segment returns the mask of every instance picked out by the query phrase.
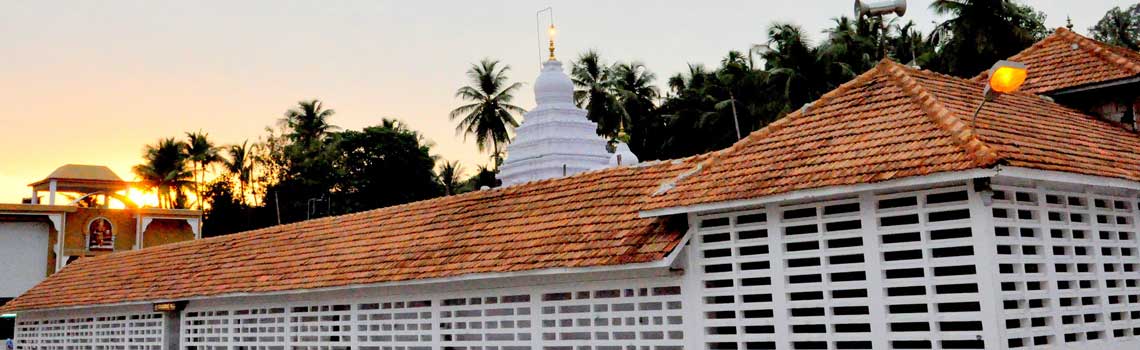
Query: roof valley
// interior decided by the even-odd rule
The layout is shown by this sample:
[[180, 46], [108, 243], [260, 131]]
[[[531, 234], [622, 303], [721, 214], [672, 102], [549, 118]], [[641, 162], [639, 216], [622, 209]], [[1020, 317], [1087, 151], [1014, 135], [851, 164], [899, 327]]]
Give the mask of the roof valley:
[[976, 165], [984, 167], [993, 165], [999, 161], [1000, 157], [994, 149], [982, 141], [976, 131], [976, 127], [967, 125], [963, 119], [956, 116], [932, 94], [901, 68], [900, 64], [888, 60], [884, 60], [874, 69], [879, 70], [890, 78], [889, 80], [895, 84], [912, 99], [939, 129], [945, 132], [965, 153], [969, 155]]

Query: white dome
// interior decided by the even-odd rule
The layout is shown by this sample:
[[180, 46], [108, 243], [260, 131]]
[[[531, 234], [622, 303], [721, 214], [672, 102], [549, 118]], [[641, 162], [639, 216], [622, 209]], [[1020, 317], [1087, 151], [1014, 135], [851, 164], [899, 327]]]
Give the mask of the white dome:
[[615, 150], [608, 163], [610, 167], [635, 165], [639, 163], [639, 159], [636, 156], [625, 142], [618, 141], [615, 146]]
[[522, 124], [517, 128], [515, 137], [507, 148], [507, 156], [500, 168], [499, 178], [505, 186], [537, 180], [567, 176], [586, 171], [606, 167], [611, 155], [604, 149], [608, 141], [596, 134], [597, 125], [586, 118], [586, 111], [573, 104], [573, 85], [569, 77], [563, 72], [561, 63], [556, 60], [546, 61], [535, 83], [536, 107], [526, 113]]
[[573, 95], [574, 87], [570, 78], [563, 72], [561, 63], [556, 60], [550, 60], [543, 64], [543, 69], [535, 82], [534, 89], [536, 100], [539, 105], [548, 104], [552, 104], [573, 103]]

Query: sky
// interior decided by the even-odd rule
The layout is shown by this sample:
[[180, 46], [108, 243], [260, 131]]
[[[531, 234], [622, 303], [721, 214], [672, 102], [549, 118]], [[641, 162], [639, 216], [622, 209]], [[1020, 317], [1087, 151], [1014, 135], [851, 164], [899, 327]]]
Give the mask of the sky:
[[[447, 160], [458, 160], [470, 171], [488, 160], [471, 141], [456, 133], [447, 113], [462, 102], [452, 95], [464, 83], [469, 65], [487, 56], [511, 65], [510, 78], [526, 84], [515, 100], [522, 108], [534, 107], [531, 82], [537, 74], [540, 51], [535, 12], [551, 5], [558, 29], [557, 54], [565, 63], [586, 49], [596, 49], [606, 60], [639, 60], [658, 76], [658, 85], [693, 62], [713, 66], [730, 50], [745, 50], [753, 44], [766, 42], [766, 28], [774, 22], [795, 22], [818, 41], [833, 18], [851, 13], [853, 0], [739, 1], [651, 1], [647, 0], [503, 1], [289, 1], [285, 0], [115, 1], [7, 1], [0, 16], [0, 203], [18, 202], [31, 194], [28, 185], [67, 163], [108, 165], [125, 180], [135, 179], [129, 168], [140, 162], [144, 145], [190, 131], [204, 131], [220, 145], [258, 139], [298, 100], [317, 98], [336, 111], [330, 123], [350, 130], [377, 124], [383, 118], [398, 118], [436, 145], [432, 151]], [[1124, 0], [1030, 0], [1024, 2], [1046, 13], [1048, 27], [1061, 27], [1069, 15], [1077, 31], [1084, 34], [1110, 7], [1130, 5]], [[911, 0], [904, 21], [913, 20], [926, 33], [939, 18], [928, 9], [929, 0]]]

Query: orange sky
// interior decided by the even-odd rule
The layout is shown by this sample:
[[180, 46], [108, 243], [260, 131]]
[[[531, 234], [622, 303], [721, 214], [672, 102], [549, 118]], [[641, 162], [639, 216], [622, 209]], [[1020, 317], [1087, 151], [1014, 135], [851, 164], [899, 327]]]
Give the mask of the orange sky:
[[[203, 130], [221, 145], [255, 139], [299, 99], [319, 98], [338, 112], [330, 122], [345, 128], [359, 128], [377, 123], [381, 117], [399, 118], [437, 144], [433, 151], [448, 160], [460, 160], [468, 170], [486, 161], [472, 143], [456, 136], [446, 113], [460, 102], [451, 97], [469, 64], [485, 56], [500, 58], [514, 67], [510, 77], [528, 84], [537, 73], [536, 10], [553, 4], [560, 31], [559, 52], [564, 61], [587, 48], [597, 48], [607, 59], [640, 59], [658, 74], [658, 84], [693, 61], [713, 65], [730, 49], [743, 49], [765, 40], [764, 31], [772, 21], [793, 21], [815, 36], [834, 17], [849, 13], [851, 1], [722, 1], [690, 2], [635, 1], [516, 1], [444, 2], [360, 1], [319, 2], [262, 0], [234, 2], [217, 0], [193, 2], [124, 1], [67, 3], [25, 2], [6, 4], [0, 19], [0, 187], [0, 202], [17, 202], [31, 193], [26, 184], [40, 179], [64, 163], [106, 164], [126, 180], [134, 179], [129, 167], [139, 162], [143, 146], [161, 137], [180, 136], [186, 131]], [[1047, 12], [1049, 26], [1063, 26], [1065, 14], [1071, 15], [1079, 33], [1092, 24], [1109, 8], [1127, 1], [1091, 0], [1074, 9], [1068, 1], [1029, 1], [1035, 7]], [[928, 2], [911, 0], [909, 18], [928, 30], [934, 17], [925, 9]], [[526, 109], [534, 105], [529, 83], [515, 101]]]

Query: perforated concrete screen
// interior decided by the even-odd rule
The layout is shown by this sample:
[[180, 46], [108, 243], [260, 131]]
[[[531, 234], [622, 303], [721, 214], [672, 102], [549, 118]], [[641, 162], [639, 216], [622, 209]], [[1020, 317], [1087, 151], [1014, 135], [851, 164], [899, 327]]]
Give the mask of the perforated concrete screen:
[[933, 349], [950, 348], [985, 349], [985, 344], [979, 340], [983, 326], [967, 187], [963, 185], [931, 190], [849, 198], [795, 205], [771, 205], [759, 209], [699, 217], [694, 256], [699, 257], [699, 266], [691, 272], [702, 282], [701, 292], [704, 344], [709, 349]]
[[1140, 291], [1138, 287], [1140, 255], [1137, 251], [1136, 198], [1100, 194], [1049, 190], [1036, 187], [995, 186], [993, 209], [1001, 293], [1000, 324], [1008, 348], [1047, 348], [1059, 346], [1083, 347], [1087, 344], [1111, 343], [1115, 340], [1135, 340], [1140, 333]]
[[413, 350], [442, 349], [465, 350], [678, 350], [684, 347], [681, 290], [675, 279], [663, 281], [641, 281], [631, 280], [524, 288], [496, 289], [454, 293], [357, 298], [351, 300], [300, 302], [240, 307], [190, 308], [183, 313], [182, 347], [193, 350], [273, 350], [282, 349], [315, 350], [353, 349], [370, 350]]
[[76, 312], [70, 317], [20, 317], [16, 324], [16, 349], [62, 350], [162, 350], [164, 325], [162, 315], [155, 313], [144, 313], [84, 315], [80, 312]]

